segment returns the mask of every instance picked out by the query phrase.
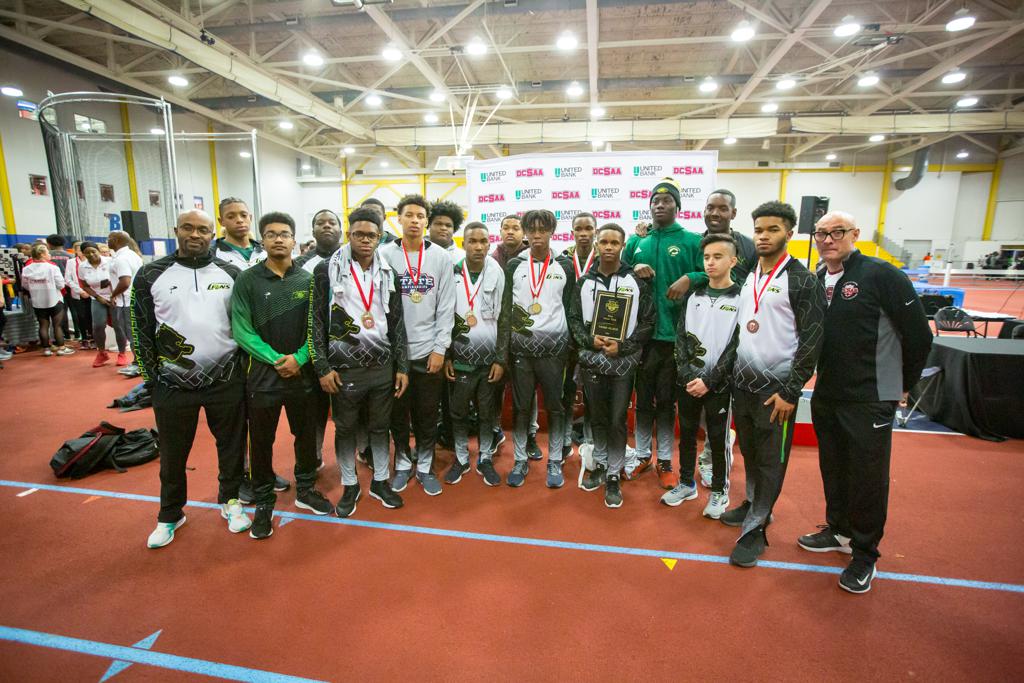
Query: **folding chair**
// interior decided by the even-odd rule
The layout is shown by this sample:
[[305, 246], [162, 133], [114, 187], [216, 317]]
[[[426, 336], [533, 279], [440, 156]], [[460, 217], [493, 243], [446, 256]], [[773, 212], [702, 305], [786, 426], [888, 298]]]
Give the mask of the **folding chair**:
[[896, 413], [896, 420], [898, 425], [905, 428], [909, 420], [929, 390], [936, 383], [936, 379], [941, 373], [943, 369], [939, 366], [932, 366], [923, 370], [919, 381], [911, 392], [913, 394], [918, 387], [922, 387], [913, 405], [905, 415], [902, 415], [898, 409]]
[[972, 336], [977, 337], [979, 336], [973, 320], [964, 310], [954, 306], [947, 306], [936, 311], [934, 318], [937, 337], [941, 331], [960, 332], [965, 333], [968, 337]]

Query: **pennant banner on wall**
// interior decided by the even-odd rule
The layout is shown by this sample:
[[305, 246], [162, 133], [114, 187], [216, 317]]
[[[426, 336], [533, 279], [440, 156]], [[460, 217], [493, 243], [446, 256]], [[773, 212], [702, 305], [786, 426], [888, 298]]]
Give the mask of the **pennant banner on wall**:
[[492, 242], [500, 241], [499, 228], [501, 220], [508, 215], [521, 215], [530, 209], [549, 209], [559, 221], [551, 246], [558, 253], [572, 243], [571, 219], [583, 211], [595, 215], [598, 226], [611, 222], [619, 224], [630, 235], [638, 222], [650, 222], [650, 190], [665, 177], [672, 177], [680, 187], [681, 205], [677, 222], [687, 230], [704, 233], [703, 212], [708, 194], [716, 187], [717, 151], [648, 151], [644, 152], [609, 152], [521, 155], [469, 162], [466, 170], [469, 199], [469, 212], [466, 221], [481, 221], [490, 228]]

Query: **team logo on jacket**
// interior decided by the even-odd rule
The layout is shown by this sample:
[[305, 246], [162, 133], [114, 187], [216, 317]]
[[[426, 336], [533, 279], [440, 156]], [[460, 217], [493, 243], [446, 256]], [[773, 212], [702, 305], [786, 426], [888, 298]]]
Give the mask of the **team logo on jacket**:
[[859, 294], [859, 285], [855, 282], [849, 282], [844, 284], [841, 290], [841, 296], [846, 300], [851, 300]]
[[667, 248], [668, 254], [673, 257], [679, 255], [680, 251], [679, 246], [672, 245]]
[[231, 290], [231, 284], [227, 283], [210, 283], [207, 288], [209, 291], [218, 290]]

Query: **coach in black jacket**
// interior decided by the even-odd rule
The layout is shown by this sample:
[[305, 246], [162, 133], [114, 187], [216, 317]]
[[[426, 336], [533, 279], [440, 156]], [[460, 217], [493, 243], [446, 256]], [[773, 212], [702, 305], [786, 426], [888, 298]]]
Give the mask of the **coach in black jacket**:
[[859, 234], [853, 216], [839, 211], [826, 214], [817, 222], [813, 236], [824, 266], [817, 272], [824, 285], [829, 306], [824, 319], [824, 342], [817, 369], [818, 375], [812, 399], [812, 420], [819, 439], [819, 459], [826, 501], [826, 528], [798, 539], [799, 546], [813, 552], [838, 551], [854, 555], [839, 584], [848, 592], [861, 593], [869, 591], [886, 519], [893, 420], [897, 406], [919, 379], [931, 347], [932, 335], [920, 300], [907, 276], [886, 261], [861, 254], [855, 247]]

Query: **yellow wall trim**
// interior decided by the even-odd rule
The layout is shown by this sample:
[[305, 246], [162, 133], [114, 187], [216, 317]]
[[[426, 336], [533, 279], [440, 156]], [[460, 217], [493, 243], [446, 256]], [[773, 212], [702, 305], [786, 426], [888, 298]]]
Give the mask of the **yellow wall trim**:
[[120, 112], [122, 127], [122, 132], [126, 134], [126, 139], [124, 143], [126, 167], [130, 194], [131, 205], [132, 211], [139, 211], [139, 202], [135, 169], [133, 151], [132, 145], [130, 141], [130, 135], [131, 131], [130, 120], [127, 104], [121, 102], [120, 107]]
[[15, 234], [16, 228], [9, 183], [9, 179], [4, 155], [2, 135], [0, 135], [0, 201], [3, 205], [3, 217], [7, 234]]
[[995, 165], [992, 175], [982, 234], [981, 241], [987, 241], [991, 239], [991, 234], [997, 206], [997, 199], [1004, 159], [1000, 158]]

